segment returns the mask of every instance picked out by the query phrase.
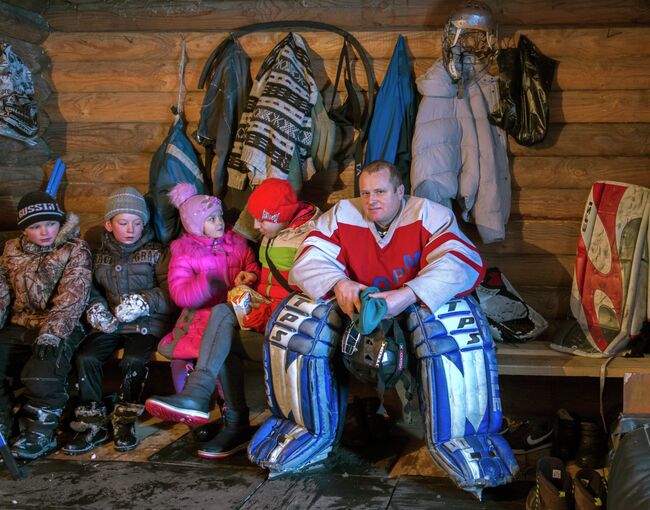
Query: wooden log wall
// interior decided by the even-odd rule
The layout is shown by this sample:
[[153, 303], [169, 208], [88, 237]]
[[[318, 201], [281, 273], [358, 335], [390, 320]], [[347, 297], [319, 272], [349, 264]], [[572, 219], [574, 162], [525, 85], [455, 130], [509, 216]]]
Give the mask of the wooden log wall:
[[[185, 107], [191, 130], [195, 129], [203, 93], [197, 89], [198, 76], [208, 55], [231, 30], [251, 23], [283, 19], [317, 20], [334, 24], [353, 32], [371, 56], [377, 81], [381, 83], [399, 33], [406, 36], [415, 76], [422, 74], [439, 57], [441, 29], [458, 2], [449, 0], [397, 0], [390, 2], [367, 0], [262, 1], [128, 0], [52, 0], [43, 15], [53, 30], [42, 45], [52, 63], [49, 78], [54, 92], [45, 107], [50, 123], [45, 136], [54, 157], [62, 157], [69, 167], [62, 203], [81, 216], [84, 230], [99, 222], [105, 198], [113, 189], [128, 184], [146, 190], [150, 158], [173, 120], [168, 107], [175, 103], [178, 84], [177, 67], [182, 39], [186, 40], [189, 60], [185, 76], [187, 91]], [[606, 179], [650, 186], [650, 66], [650, 11], [644, 3], [599, 0], [559, 3], [553, 0], [495, 0], [491, 4], [499, 22], [503, 45], [512, 45], [519, 34], [526, 34], [542, 52], [559, 62], [551, 96], [551, 129], [544, 143], [527, 149], [510, 141], [513, 188], [512, 214], [505, 242], [479, 247], [490, 265], [498, 265], [529, 302], [549, 319], [566, 316], [580, 216], [592, 181]], [[309, 46], [318, 83], [329, 95], [342, 39], [330, 33], [301, 31]], [[348, 169], [339, 176], [318, 175], [309, 195], [323, 206], [352, 195], [351, 173]], [[245, 36], [240, 42], [252, 60], [253, 76], [263, 59], [286, 33], [268, 33]], [[354, 65], [358, 86], [367, 86], [362, 66]], [[24, 158], [37, 167], [43, 160], [37, 149]], [[464, 228], [479, 242], [471, 225]], [[49, 173], [52, 161], [43, 167]], [[6, 220], [0, 227], [10, 228]]]

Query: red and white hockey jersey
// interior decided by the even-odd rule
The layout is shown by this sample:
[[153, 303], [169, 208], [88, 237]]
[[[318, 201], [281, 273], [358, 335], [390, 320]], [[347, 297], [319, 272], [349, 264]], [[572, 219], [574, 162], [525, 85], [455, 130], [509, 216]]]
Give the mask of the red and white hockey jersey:
[[290, 283], [299, 287], [314, 300], [326, 295], [341, 278], [348, 278], [368, 286], [375, 286], [383, 291], [397, 289], [404, 285], [409, 286], [423, 303], [434, 311], [455, 296], [462, 296], [472, 291], [483, 279], [485, 267], [477, 249], [460, 230], [452, 211], [446, 207], [422, 198], [405, 197], [400, 212], [384, 237], [380, 237], [373, 222], [364, 217], [361, 199], [343, 200], [319, 218], [315, 228], [303, 242], [289, 276]]

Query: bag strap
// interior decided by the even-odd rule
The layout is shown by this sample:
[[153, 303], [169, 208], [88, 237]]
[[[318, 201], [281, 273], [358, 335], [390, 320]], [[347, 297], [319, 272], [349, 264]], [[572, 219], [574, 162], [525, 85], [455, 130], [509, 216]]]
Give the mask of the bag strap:
[[331, 100], [329, 111], [333, 109], [334, 102], [338, 92], [338, 86], [340, 82], [341, 72], [343, 69], [343, 76], [347, 97], [347, 103], [350, 107], [350, 112], [354, 129], [358, 131], [357, 138], [353, 151], [355, 164], [354, 167], [354, 192], [355, 196], [359, 196], [358, 180], [361, 170], [363, 155], [363, 142], [364, 134], [362, 131], [362, 117], [361, 106], [356, 95], [352, 82], [352, 75], [348, 47], [348, 42], [345, 38], [339, 58], [334, 85], [334, 89]]
[[284, 277], [279, 271], [269, 256], [269, 247], [271, 243], [271, 240], [269, 240], [266, 245], [265, 254], [266, 260], [272, 275], [284, 289], [290, 293], [292, 293], [295, 291], [290, 286], [288, 282]]

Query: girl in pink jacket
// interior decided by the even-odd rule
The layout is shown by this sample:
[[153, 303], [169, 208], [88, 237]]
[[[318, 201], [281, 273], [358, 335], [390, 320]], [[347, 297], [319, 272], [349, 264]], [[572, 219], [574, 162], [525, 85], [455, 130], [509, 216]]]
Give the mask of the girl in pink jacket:
[[158, 352], [171, 359], [198, 359], [203, 334], [212, 309], [215, 305], [226, 302], [227, 290], [238, 285], [250, 285], [257, 281], [260, 271], [253, 251], [244, 239], [234, 232], [230, 226], [226, 226], [223, 220], [221, 203], [218, 198], [206, 195], [197, 195], [193, 184], [179, 183], [169, 193], [170, 200], [179, 210], [185, 233], [170, 245], [171, 257], [168, 276], [169, 289], [172, 299], [183, 310], [173, 331], [163, 338], [159, 344]]
[[193, 184], [179, 183], [169, 193], [170, 200], [179, 210], [185, 233], [170, 245], [171, 256], [168, 277], [170, 295], [176, 304], [183, 309], [174, 329], [159, 342], [158, 352], [171, 359], [197, 359], [195, 370], [189, 376], [182, 393], [167, 397], [153, 397], [146, 402], [146, 409], [151, 414], [167, 420], [174, 419], [164, 401], [181, 399], [184, 404], [187, 396], [192, 401], [199, 397], [205, 404], [184, 422], [191, 426], [202, 425], [209, 420], [209, 399], [215, 388], [215, 381], [232, 346], [233, 332], [238, 322], [230, 320], [230, 305], [226, 304], [227, 290], [238, 285], [252, 285], [258, 280], [260, 271], [253, 252], [245, 240], [223, 223], [221, 202], [218, 198], [206, 195], [197, 195]]

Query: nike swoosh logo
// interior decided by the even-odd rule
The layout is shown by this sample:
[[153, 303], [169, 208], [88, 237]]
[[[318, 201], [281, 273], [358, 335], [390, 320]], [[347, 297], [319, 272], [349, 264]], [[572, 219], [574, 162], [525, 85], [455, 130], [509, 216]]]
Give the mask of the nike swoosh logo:
[[534, 439], [529, 435], [526, 437], [526, 441], [528, 445], [533, 446], [535, 446], [543, 442], [549, 438], [553, 433], [552, 429], [551, 431], [550, 431], [544, 435], [538, 438]]

